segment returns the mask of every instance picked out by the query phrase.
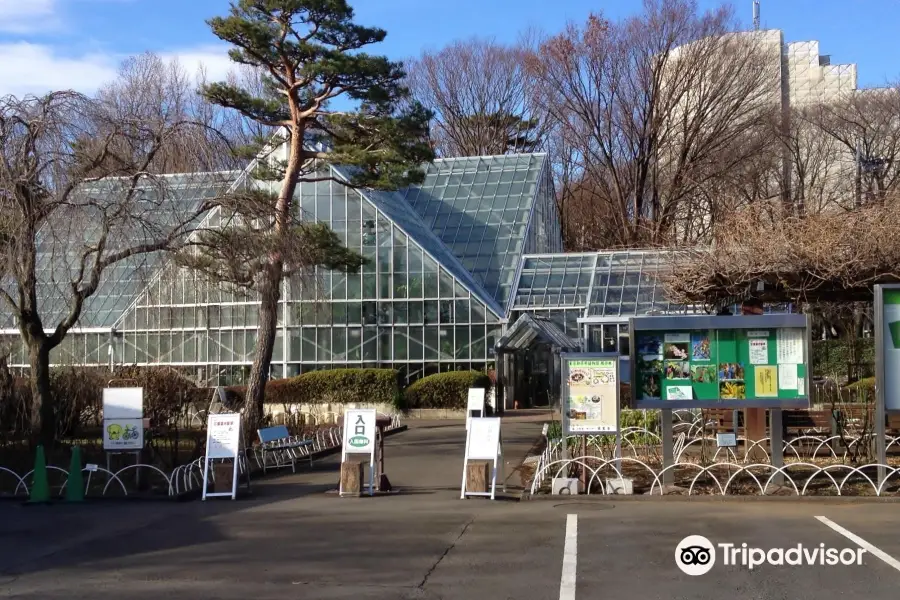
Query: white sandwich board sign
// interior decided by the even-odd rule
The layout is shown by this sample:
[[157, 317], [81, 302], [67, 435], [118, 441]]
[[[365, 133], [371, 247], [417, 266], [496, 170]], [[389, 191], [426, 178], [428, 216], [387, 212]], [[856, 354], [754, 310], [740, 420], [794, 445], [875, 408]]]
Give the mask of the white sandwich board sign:
[[[228, 496], [236, 500], [239, 468], [241, 438], [240, 434], [241, 422], [241, 415], [236, 413], [227, 413], [223, 414], [209, 414], [207, 428], [206, 453], [204, 458], [202, 498], [204, 501], [207, 497]], [[212, 459], [233, 459], [232, 480], [232, 488], [230, 492], [207, 493], [207, 489], [209, 465]]]
[[[342, 463], [346, 461], [348, 454], [369, 454], [369, 496], [374, 495], [375, 485], [376, 453], [377, 445], [376, 441], [377, 435], [376, 421], [377, 417], [376, 409], [348, 409], [344, 414], [344, 428], [342, 442]], [[342, 484], [339, 490], [339, 494], [343, 494]]]
[[105, 451], [120, 452], [139, 451], [144, 447], [143, 388], [131, 388], [104, 388], [102, 396], [103, 410], [103, 443]]
[[[465, 499], [468, 496], [488, 496], [493, 500], [496, 496], [498, 472], [503, 469], [503, 464], [501, 430], [501, 417], [477, 417], [471, 419], [467, 434], [462, 478], [461, 499]], [[490, 492], [470, 492], [466, 490], [467, 468], [469, 460], [488, 460], [492, 462], [492, 472], [490, 488]]]

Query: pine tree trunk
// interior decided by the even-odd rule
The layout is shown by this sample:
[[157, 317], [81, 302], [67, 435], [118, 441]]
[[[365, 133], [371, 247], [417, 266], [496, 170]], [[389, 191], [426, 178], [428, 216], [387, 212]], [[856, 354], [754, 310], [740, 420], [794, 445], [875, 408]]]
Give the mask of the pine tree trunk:
[[[277, 327], [277, 313], [284, 267], [283, 256], [276, 250], [269, 258], [259, 286], [260, 297], [259, 324], [256, 351], [249, 378], [244, 405], [244, 421], [248, 432], [263, 423], [265, 386], [269, 376], [270, 365], [273, 352]], [[292, 129], [290, 143], [290, 153], [285, 171], [285, 175], [275, 208], [275, 235], [279, 236], [288, 230], [291, 224], [292, 202], [303, 161], [302, 154], [303, 150], [304, 128], [296, 124]]]
[[281, 264], [268, 268], [260, 287], [261, 300], [258, 319], [259, 325], [255, 354], [249, 377], [244, 405], [244, 419], [247, 431], [252, 431], [263, 424], [265, 386], [268, 379], [277, 329], [278, 304], [280, 299], [280, 280]]
[[29, 342], [30, 379], [32, 399], [31, 410], [31, 430], [34, 437], [46, 446], [51, 446], [55, 441], [55, 432], [56, 428], [54, 407], [50, 384], [49, 351], [48, 345], [42, 341]]

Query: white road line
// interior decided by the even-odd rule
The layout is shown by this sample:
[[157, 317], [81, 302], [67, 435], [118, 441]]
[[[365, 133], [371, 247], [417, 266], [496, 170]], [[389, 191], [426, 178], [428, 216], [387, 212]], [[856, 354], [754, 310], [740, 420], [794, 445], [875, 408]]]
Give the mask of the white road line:
[[559, 600], [575, 600], [577, 569], [577, 514], [569, 514], [567, 517], [560, 591]]
[[860, 537], [856, 535], [827, 518], [823, 516], [816, 516], [815, 518], [835, 531], [842, 535], [898, 571], [900, 571], [900, 561], [899, 561]]

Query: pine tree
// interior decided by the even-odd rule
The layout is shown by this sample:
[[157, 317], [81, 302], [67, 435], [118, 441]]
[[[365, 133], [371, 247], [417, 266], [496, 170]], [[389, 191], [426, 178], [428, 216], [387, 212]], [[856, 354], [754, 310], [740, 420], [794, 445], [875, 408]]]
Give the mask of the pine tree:
[[[218, 232], [216, 244], [205, 244], [206, 252], [193, 258], [193, 265], [223, 280], [254, 289], [260, 296], [258, 340], [245, 398], [245, 417], [252, 425], [261, 422], [265, 389], [273, 352], [282, 282], [286, 276], [315, 266], [352, 271], [362, 265], [363, 257], [341, 246], [336, 234], [323, 225], [300, 222], [293, 202], [297, 183], [330, 179], [349, 186], [395, 189], [422, 181], [423, 173], [416, 167], [434, 158], [428, 142], [429, 112], [411, 100], [402, 82], [405, 75], [401, 64], [361, 50], [385, 39], [385, 30], [355, 24], [353, 10], [345, 0], [235, 0], [228, 15], [207, 21], [214, 35], [234, 46], [228, 53], [233, 61], [262, 71], [266, 92], [259, 94], [229, 82], [204, 86], [201, 93], [211, 102], [237, 111], [244, 117], [279, 131], [288, 152], [279, 161], [274, 158], [273, 145], [260, 140], [249, 152], [264, 157], [253, 178], [272, 181], [273, 193], [262, 187], [234, 196], [230, 209], [246, 218], [235, 220], [253, 230]], [[331, 175], [329, 164], [348, 166], [349, 182]], [[333, 109], [337, 98], [350, 109]]]

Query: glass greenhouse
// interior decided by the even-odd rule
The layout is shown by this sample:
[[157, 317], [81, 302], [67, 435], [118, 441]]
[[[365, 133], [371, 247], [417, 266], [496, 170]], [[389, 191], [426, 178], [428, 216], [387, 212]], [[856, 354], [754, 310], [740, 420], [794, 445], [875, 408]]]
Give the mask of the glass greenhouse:
[[[440, 371], [486, 367], [496, 363], [498, 348], [507, 356], [524, 340], [546, 341], [557, 349], [617, 350], [630, 315], [684, 312], [666, 301], [656, 277], [664, 257], [660, 252], [640, 251], [564, 254], [548, 158], [543, 153], [439, 160], [427, 166], [424, 184], [395, 192], [355, 190], [333, 181], [299, 184], [296, 197], [304, 218], [327, 223], [347, 245], [370, 259], [358, 275], [321, 271], [307, 287], [285, 281], [271, 377], [287, 377], [311, 370], [355, 366], [380, 366], [398, 369], [407, 381]], [[167, 365], [184, 369], [204, 385], [241, 384], [248, 374], [256, 339], [257, 301], [209, 284], [160, 255], [149, 255], [107, 271], [98, 292], [89, 300], [77, 327], [52, 354], [52, 363], [100, 366], [131, 365]], [[150, 208], [161, 215], [195, 208], [204, 200], [249, 182], [248, 171], [166, 177], [147, 193]], [[42, 312], [57, 318], [66, 307], [59, 294], [74, 258], [50, 242], [41, 249]], [[10, 365], [28, 367], [11, 315], [0, 312], [6, 345], [13, 348]], [[498, 343], [525, 313], [531, 317], [518, 328], [509, 344]], [[216, 209], [202, 217], [205, 226], [222, 226]], [[332, 176], [346, 178], [344, 171], [334, 167]], [[125, 232], [138, 240], [142, 231]]]

